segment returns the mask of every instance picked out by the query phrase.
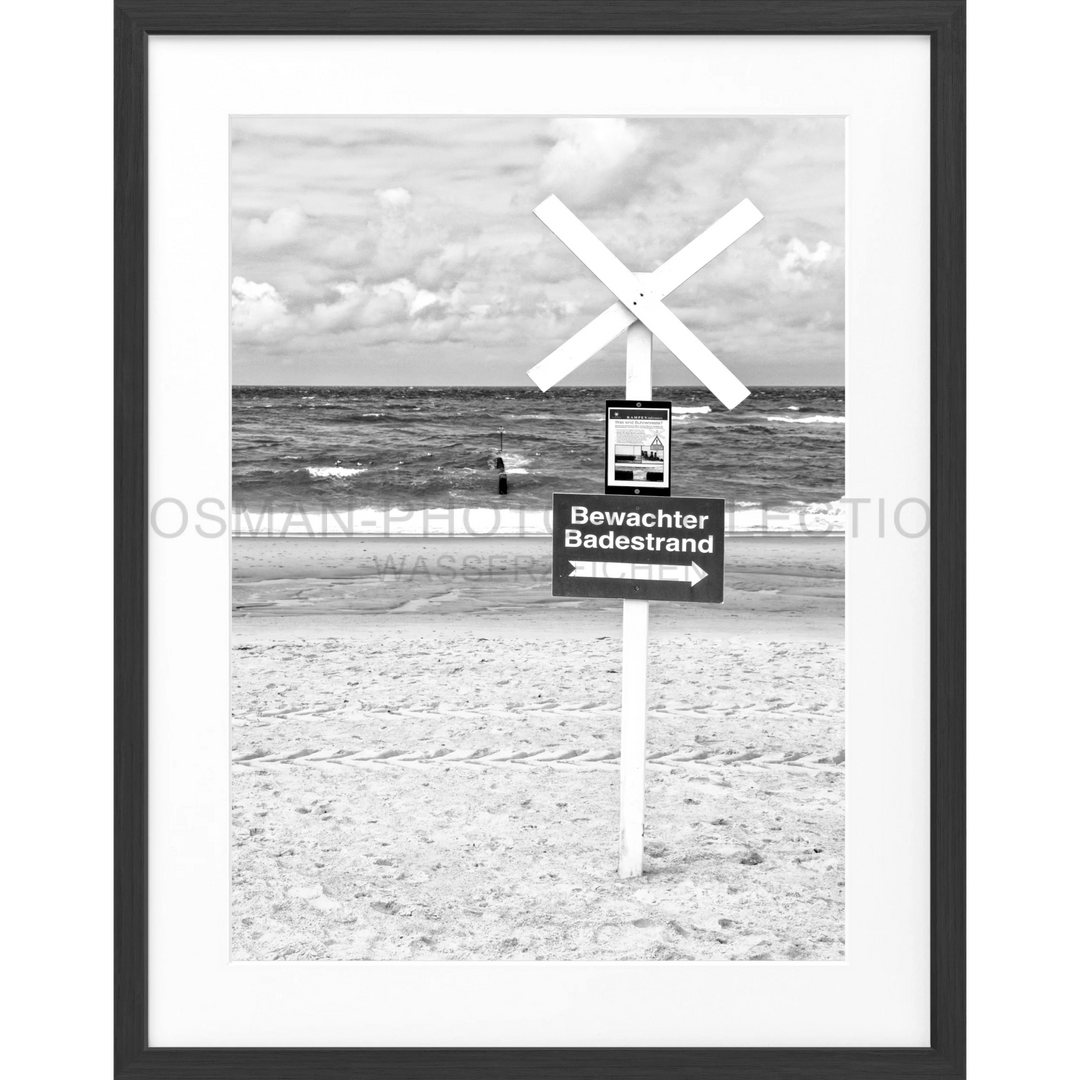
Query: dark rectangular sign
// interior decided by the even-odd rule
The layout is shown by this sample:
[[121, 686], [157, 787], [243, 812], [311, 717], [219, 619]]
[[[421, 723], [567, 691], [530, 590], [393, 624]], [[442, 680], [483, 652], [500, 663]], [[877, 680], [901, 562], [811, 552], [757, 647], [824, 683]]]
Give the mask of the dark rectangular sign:
[[553, 496], [553, 549], [552, 594], [556, 596], [613, 598], [716, 603], [723, 602], [724, 500], [692, 498], [558, 493]]

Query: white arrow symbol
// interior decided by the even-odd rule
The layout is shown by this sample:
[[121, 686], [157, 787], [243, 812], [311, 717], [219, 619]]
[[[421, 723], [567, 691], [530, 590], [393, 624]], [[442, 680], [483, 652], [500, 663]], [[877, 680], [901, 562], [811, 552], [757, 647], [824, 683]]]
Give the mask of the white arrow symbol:
[[636, 580], [686, 582], [693, 587], [709, 575], [695, 561], [690, 564], [675, 564], [608, 562], [570, 560], [572, 568], [570, 577], [601, 578], [615, 580]]
[[638, 319], [666, 344], [671, 350], [728, 408], [734, 408], [750, 392], [661, 301], [669, 293], [757, 223], [763, 215], [746, 199], [651, 274], [634, 274], [626, 268], [554, 194], [543, 201], [534, 212], [615, 295], [619, 300], [527, 373], [545, 392]]

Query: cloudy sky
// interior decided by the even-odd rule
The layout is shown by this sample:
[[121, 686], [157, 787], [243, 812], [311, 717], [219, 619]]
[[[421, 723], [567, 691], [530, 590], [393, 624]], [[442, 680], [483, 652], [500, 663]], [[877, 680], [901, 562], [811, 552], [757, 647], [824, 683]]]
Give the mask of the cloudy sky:
[[[634, 271], [652, 270], [746, 196], [764, 213], [764, 220], [669, 297], [667, 303], [747, 385], [843, 383], [844, 285], [844, 130], [842, 118], [487, 118], [235, 117], [231, 131], [233, 382], [240, 384], [528, 384], [525, 371], [611, 303], [611, 296], [531, 212], [552, 191]], [[567, 380], [579, 384], [611, 385], [624, 381], [624, 335]], [[693, 384], [696, 380], [657, 341], [653, 375], [656, 385]]]

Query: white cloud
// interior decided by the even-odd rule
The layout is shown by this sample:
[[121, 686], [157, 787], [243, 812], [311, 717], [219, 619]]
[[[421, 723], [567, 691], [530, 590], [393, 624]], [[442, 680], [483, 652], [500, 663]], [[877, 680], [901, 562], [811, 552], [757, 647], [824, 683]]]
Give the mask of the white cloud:
[[631, 162], [643, 144], [643, 134], [622, 118], [568, 118], [552, 120], [550, 128], [557, 140], [543, 159], [540, 171], [541, 184], [581, 206], [590, 206], [623, 188], [628, 179], [625, 166]]
[[233, 280], [231, 290], [231, 321], [237, 340], [253, 341], [277, 335], [289, 325], [289, 315], [286, 303], [274, 286], [268, 283], [255, 283], [237, 275]]
[[797, 287], [809, 288], [812, 279], [823, 266], [839, 258], [833, 246], [823, 240], [818, 242], [815, 248], [811, 251], [806, 244], [797, 238], [792, 238], [788, 243], [785, 253], [778, 262], [781, 278]]
[[411, 276], [422, 286], [431, 289], [442, 287], [451, 282], [459, 280], [468, 267], [473, 256], [466, 244], [459, 242], [451, 242], [445, 244], [437, 251], [422, 258]]
[[411, 193], [406, 188], [399, 187], [395, 188], [376, 190], [374, 194], [382, 208], [402, 210], [408, 207], [412, 201]]
[[335, 331], [347, 328], [351, 325], [364, 298], [360, 286], [352, 281], [333, 286], [340, 298], [329, 303], [316, 303], [304, 319], [305, 329], [309, 332]]
[[410, 315], [415, 316], [419, 311], [436, 304], [440, 303], [440, 297], [433, 293], [424, 289], [420, 289], [410, 305]]
[[425, 309], [438, 305], [446, 309], [455, 311], [462, 306], [460, 302], [460, 290], [456, 288], [449, 292], [435, 292], [419, 287], [408, 279], [402, 278], [386, 284], [374, 285], [372, 291], [377, 297], [385, 297], [396, 294], [404, 299], [409, 317], [415, 317]]
[[265, 221], [257, 218], [250, 219], [240, 234], [239, 241], [242, 246], [254, 250], [264, 250], [281, 246], [295, 240], [300, 234], [307, 220], [306, 216], [302, 210], [296, 207], [285, 207], [273, 211]]
[[372, 292], [377, 296], [383, 297], [395, 293], [400, 295], [411, 304], [417, 295], [418, 289], [412, 282], [405, 278], [399, 278], [391, 282], [373, 285]]

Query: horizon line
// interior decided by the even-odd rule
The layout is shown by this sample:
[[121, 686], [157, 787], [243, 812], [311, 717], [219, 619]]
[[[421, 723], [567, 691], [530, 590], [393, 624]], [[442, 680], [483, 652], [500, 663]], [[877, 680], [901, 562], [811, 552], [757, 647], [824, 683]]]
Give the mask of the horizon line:
[[[531, 389], [541, 394], [560, 389], [608, 389], [623, 385], [623, 383], [595, 383], [552, 386], [549, 391], [542, 391], [532, 384], [496, 383], [317, 383], [306, 382], [284, 383], [258, 382], [254, 383], [231, 383], [231, 388], [315, 388], [428, 389]], [[791, 388], [796, 389], [846, 389], [846, 383], [759, 383], [747, 385], [749, 389]], [[701, 389], [709, 392], [707, 388], [698, 384], [658, 383], [653, 386], [677, 389]]]

